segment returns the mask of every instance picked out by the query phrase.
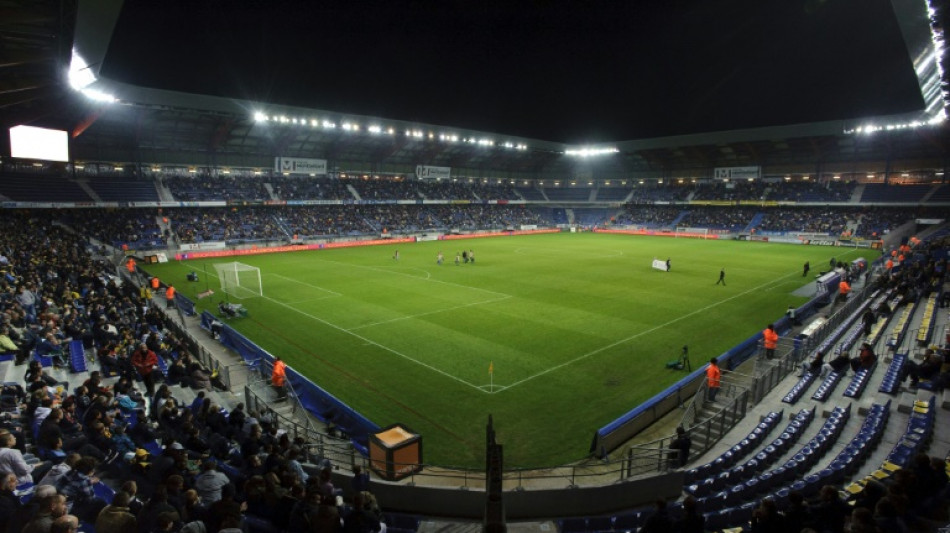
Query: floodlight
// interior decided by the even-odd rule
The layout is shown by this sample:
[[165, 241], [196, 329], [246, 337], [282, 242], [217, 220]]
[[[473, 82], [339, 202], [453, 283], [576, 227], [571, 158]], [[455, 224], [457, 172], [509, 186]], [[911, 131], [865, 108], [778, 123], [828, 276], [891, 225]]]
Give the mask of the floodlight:
[[617, 153], [620, 151], [616, 148], [609, 147], [607, 148], [600, 148], [582, 147], [584, 148], [572, 149], [567, 149], [564, 154], [570, 156], [585, 157]]
[[260, 111], [256, 111], [253, 116], [255, 122], [264, 122], [268, 120], [267, 115]]
[[380, 126], [376, 125], [372, 125], [367, 128], [367, 129], [369, 133], [377, 134], [381, 133], [382, 130]]
[[68, 73], [68, 80], [71, 87], [76, 90], [80, 91], [95, 82], [97, 78], [89, 66], [84, 59], [74, 48], [72, 51], [72, 55]]

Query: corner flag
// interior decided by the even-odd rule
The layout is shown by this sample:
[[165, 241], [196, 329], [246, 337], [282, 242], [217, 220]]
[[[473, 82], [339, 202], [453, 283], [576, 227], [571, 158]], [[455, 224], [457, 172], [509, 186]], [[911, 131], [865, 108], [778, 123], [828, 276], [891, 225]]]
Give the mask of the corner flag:
[[489, 366], [489, 370], [488, 370], [490, 375], [493, 374], [493, 361], [491, 361]]

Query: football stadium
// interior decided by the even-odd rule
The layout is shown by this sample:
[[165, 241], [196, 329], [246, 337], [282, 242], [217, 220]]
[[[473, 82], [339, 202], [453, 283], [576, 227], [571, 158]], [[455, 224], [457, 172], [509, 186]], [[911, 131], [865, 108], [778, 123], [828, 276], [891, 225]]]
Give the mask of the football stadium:
[[463, 532], [938, 531], [950, 526], [950, 278], [950, 139], [945, 6], [931, 0], [823, 0], [597, 4], [577, 3], [254, 2], [79, 0], [0, 0], [0, 203], [1, 312], [0, 520], [10, 532]]

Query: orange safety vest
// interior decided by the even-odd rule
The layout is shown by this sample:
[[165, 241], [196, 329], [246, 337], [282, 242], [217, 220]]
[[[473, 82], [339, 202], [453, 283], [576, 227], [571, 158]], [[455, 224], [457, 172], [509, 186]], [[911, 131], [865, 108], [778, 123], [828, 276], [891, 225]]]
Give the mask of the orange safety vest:
[[134, 259], [130, 257], [126, 264], [127, 269], [129, 273], [134, 273], [136, 268], [136, 263]]
[[167, 300], [172, 300], [174, 299], [175, 291], [174, 287], [170, 285], [166, 290], [165, 295]]
[[160, 281], [157, 277], [153, 277], [151, 280], [151, 286], [153, 290], [158, 290], [160, 286]]
[[764, 347], [767, 349], [776, 349], [777, 343], [779, 337], [777, 333], [772, 329], [767, 328], [763, 331]]
[[843, 295], [845, 295], [849, 293], [851, 289], [850, 285], [845, 281], [841, 281], [839, 284], [839, 293]]
[[712, 388], [716, 388], [720, 387], [721, 373], [720, 368], [716, 365], [711, 364], [706, 368], [707, 381], [707, 385]]
[[286, 365], [283, 361], [277, 360], [274, 364], [272, 376], [272, 385], [275, 387], [283, 387], [285, 382]]

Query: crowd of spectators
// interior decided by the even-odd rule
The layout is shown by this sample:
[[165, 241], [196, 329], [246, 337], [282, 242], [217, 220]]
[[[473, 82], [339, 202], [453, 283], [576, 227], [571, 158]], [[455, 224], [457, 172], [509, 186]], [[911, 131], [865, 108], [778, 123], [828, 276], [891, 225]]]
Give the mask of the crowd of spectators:
[[258, 181], [262, 180], [271, 184], [275, 196], [280, 199], [291, 201], [320, 200], [336, 200], [353, 199], [352, 195], [342, 181], [335, 179], [320, 179], [294, 176], [275, 176], [266, 178], [255, 177]]
[[175, 175], [162, 177], [162, 182], [172, 193], [175, 199], [181, 201], [248, 200], [270, 200], [271, 197], [265, 186], [265, 180], [257, 176], [238, 176], [197, 174], [193, 176], [185, 176]]
[[682, 202], [688, 200], [690, 195], [695, 190], [695, 186], [690, 184], [669, 183], [671, 184], [646, 184], [638, 185], [634, 188], [630, 203], [639, 204], [651, 204], [655, 202]]
[[[132, 249], [164, 248], [168, 245], [223, 241], [231, 243], [288, 242], [295, 237], [301, 239], [355, 237], [384, 233], [408, 233], [422, 231], [467, 231], [501, 229], [525, 225], [550, 226], [557, 223], [553, 209], [519, 204], [472, 204], [360, 204], [249, 206], [165, 209], [158, 211], [142, 209], [39, 211], [34, 215], [45, 220], [57, 220], [81, 233], [117, 247], [127, 246]], [[867, 238], [880, 238], [913, 218], [940, 218], [939, 208], [922, 208], [909, 213], [904, 207], [764, 207], [742, 206], [663, 206], [628, 203], [618, 212], [602, 209], [575, 209], [579, 224], [641, 226], [652, 229], [670, 229], [675, 226], [739, 232], [750, 229], [763, 234], [798, 232]]]
[[642, 226], [653, 229], [664, 228], [669, 228], [672, 224], [680, 215], [684, 209], [680, 207], [652, 206], [646, 205], [626, 204], [622, 212], [618, 213], [615, 218], [614, 224], [619, 225], [631, 225]]
[[766, 194], [770, 184], [763, 181], [750, 181], [735, 180], [727, 182], [706, 182], [699, 184], [696, 188], [692, 199], [704, 201], [756, 201], [765, 200]]
[[[353, 201], [435, 200], [458, 200], [481, 201], [522, 199], [509, 183], [487, 183], [463, 180], [419, 180], [412, 178], [383, 176], [319, 177], [297, 176], [212, 176], [202, 175], [186, 176], [172, 175], [161, 179], [177, 201], [251, 201], [274, 200], [292, 201], [325, 200]], [[268, 184], [273, 194], [266, 189]]]
[[[382, 514], [369, 487], [367, 475], [357, 472], [344, 500], [344, 491], [334, 486], [329, 464], [310, 466], [307, 444], [282, 430], [273, 411], [253, 412], [238, 404], [230, 411], [214, 402], [212, 388], [220, 385], [213, 373], [189, 355], [189, 347], [169, 330], [163, 314], [150, 304], [148, 291], [115, 276], [112, 264], [96, 258], [83, 238], [43, 218], [22, 212], [0, 213], [0, 346], [24, 364], [38, 343], [50, 337], [60, 345], [80, 343], [95, 370], [81, 377], [31, 360], [22, 383], [5, 382], [2, 393], [3, 415], [0, 419], [0, 529], [11, 532], [68, 533], [85, 523], [102, 533], [177, 532], [238, 533], [248, 515], [271, 522], [276, 529], [292, 531], [349, 531], [365, 533], [380, 531]], [[160, 373], [160, 360], [169, 366], [161, 386], [148, 377]], [[191, 402], [182, 401], [185, 388], [191, 388]]]
[[839, 235], [846, 230], [849, 217], [853, 216], [847, 209], [839, 208], [771, 208], [760, 211], [765, 215], [755, 229], [759, 232], [793, 232], [816, 233], [835, 235]]
[[164, 247], [167, 243], [167, 236], [157, 222], [154, 211], [148, 210], [118, 210], [75, 209], [62, 212], [61, 220], [81, 234], [98, 239], [102, 242], [119, 247], [125, 242], [132, 248], [155, 248]]
[[824, 182], [812, 181], [784, 181], [771, 183], [767, 195], [767, 200], [820, 203], [825, 202], [849, 202], [858, 183], [851, 181], [833, 181]]
[[734, 206], [724, 207], [702, 206], [690, 206], [686, 211], [686, 215], [678, 222], [679, 226], [736, 232], [742, 231], [752, 222], [753, 218], [762, 209], [754, 207], [742, 207]]
[[287, 239], [289, 235], [276, 216], [279, 211], [266, 207], [215, 207], [211, 208], [188, 208], [168, 211], [168, 216], [171, 226], [171, 231], [176, 235], [178, 243], [198, 243], [210, 241], [244, 242], [249, 241], [270, 241]]

